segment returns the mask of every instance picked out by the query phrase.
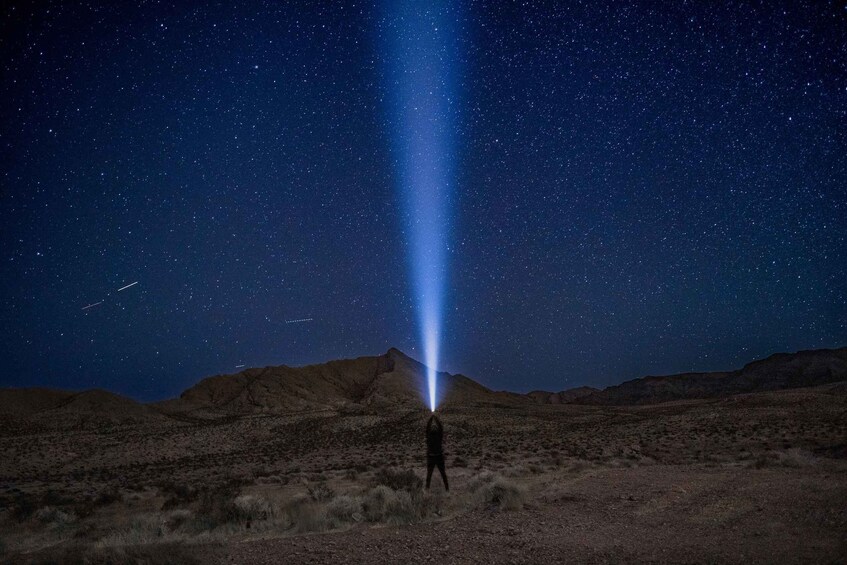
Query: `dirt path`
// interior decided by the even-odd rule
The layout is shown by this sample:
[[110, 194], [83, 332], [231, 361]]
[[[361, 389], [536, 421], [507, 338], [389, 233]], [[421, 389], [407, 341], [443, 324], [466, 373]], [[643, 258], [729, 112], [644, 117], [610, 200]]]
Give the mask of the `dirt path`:
[[392, 527], [359, 526], [347, 531], [233, 543], [214, 554], [219, 563], [267, 564], [272, 563], [586, 563], [628, 562], [719, 563], [847, 563], [847, 488], [842, 469], [720, 469], [658, 466], [628, 469], [599, 469], [560, 483], [536, 485], [527, 508], [516, 512], [480, 510], [438, 523]]

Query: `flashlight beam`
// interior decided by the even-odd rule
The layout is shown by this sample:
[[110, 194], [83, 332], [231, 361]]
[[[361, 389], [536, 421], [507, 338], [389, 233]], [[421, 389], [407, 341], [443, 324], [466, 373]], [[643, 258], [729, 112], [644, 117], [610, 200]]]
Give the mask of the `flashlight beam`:
[[383, 4], [384, 16], [379, 28], [384, 34], [386, 84], [390, 114], [392, 148], [396, 159], [396, 177], [404, 212], [404, 231], [407, 235], [410, 253], [408, 258], [421, 340], [427, 369], [427, 385], [422, 394], [428, 396], [431, 411], [437, 406], [439, 395], [437, 376], [448, 262], [447, 252], [451, 225], [451, 196], [454, 180], [454, 152], [457, 111], [458, 28], [461, 17], [461, 2], [402, 0], [385, 0]]

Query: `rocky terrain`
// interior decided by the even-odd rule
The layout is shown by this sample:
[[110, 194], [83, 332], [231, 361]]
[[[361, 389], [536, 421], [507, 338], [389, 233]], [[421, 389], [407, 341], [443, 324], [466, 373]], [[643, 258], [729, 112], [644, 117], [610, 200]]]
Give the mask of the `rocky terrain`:
[[[431, 491], [421, 488], [425, 473], [423, 429], [429, 414], [419, 397], [425, 367], [394, 349], [382, 355], [298, 368], [272, 367], [205, 379], [176, 399], [149, 405], [103, 391], [4, 390], [0, 400], [0, 561], [12, 563], [76, 562], [329, 563], [455, 562], [459, 563], [620, 562], [843, 562], [847, 555], [847, 384], [836, 381], [844, 358], [844, 349], [775, 356], [721, 376], [696, 376], [688, 386], [683, 376], [651, 378], [619, 385], [639, 402], [619, 404], [624, 392], [584, 391], [572, 396], [494, 392], [465, 377], [441, 374], [449, 391], [439, 411], [446, 427], [445, 445], [451, 490], [446, 494], [436, 475]], [[658, 382], [656, 395], [667, 397], [666, 387], [682, 392], [667, 403], [645, 404], [644, 382]], [[753, 383], [754, 392], [727, 394], [740, 381]], [[706, 388], [714, 398], [686, 398]]]
[[687, 373], [667, 376], [639, 378], [573, 399], [577, 403], [610, 405], [652, 404], [677, 400], [725, 397], [736, 394], [808, 387], [847, 380], [847, 347], [831, 350], [827, 349], [775, 354], [765, 359], [752, 362], [737, 370], [725, 372], [699, 373]]
[[529, 392], [527, 396], [536, 402], [542, 404], [565, 404], [574, 402], [578, 399], [583, 398], [599, 391], [599, 389], [587, 386], [583, 386], [558, 392], [538, 391]]

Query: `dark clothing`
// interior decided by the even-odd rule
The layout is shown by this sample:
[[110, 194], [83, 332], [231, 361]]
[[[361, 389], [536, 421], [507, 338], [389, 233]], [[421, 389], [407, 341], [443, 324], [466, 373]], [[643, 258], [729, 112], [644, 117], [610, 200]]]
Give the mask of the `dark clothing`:
[[444, 457], [442, 449], [443, 431], [443, 427], [439, 419], [434, 414], [428, 421], [426, 430], [427, 452], [427, 470], [426, 489], [430, 487], [431, 478], [434, 467], [437, 466], [444, 482], [445, 490], [449, 490], [448, 481], [446, 475]]
[[442, 448], [443, 430], [439, 427], [433, 429], [428, 428], [426, 436], [427, 442], [427, 449], [428, 455], [440, 455], [443, 453]]
[[434, 467], [437, 466], [441, 475], [446, 491], [449, 491], [448, 481], [445, 470], [445, 463], [443, 454], [437, 455], [428, 455], [427, 460], [427, 467], [426, 488], [429, 489], [432, 475]]

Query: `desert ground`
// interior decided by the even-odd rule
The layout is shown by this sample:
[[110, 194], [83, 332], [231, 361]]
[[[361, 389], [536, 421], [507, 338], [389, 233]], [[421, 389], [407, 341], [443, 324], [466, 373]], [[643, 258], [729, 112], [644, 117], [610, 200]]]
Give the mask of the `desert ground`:
[[192, 417], [181, 414], [109, 421], [84, 416], [29, 419], [6, 416], [1, 421], [0, 502], [0, 560], [9, 563], [565, 563], [649, 562], [657, 563], [844, 563], [847, 553], [847, 385], [839, 383], [824, 386], [646, 406], [535, 405], [505, 402], [454, 404], [441, 409], [450, 492], [445, 492], [436, 470], [431, 490], [423, 490], [426, 410], [359, 406], [291, 413]]

